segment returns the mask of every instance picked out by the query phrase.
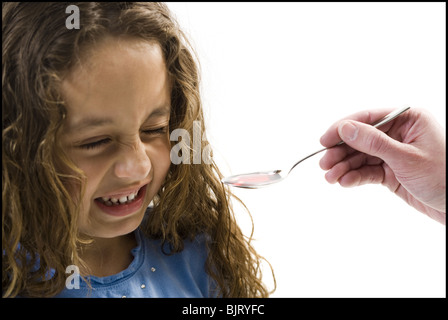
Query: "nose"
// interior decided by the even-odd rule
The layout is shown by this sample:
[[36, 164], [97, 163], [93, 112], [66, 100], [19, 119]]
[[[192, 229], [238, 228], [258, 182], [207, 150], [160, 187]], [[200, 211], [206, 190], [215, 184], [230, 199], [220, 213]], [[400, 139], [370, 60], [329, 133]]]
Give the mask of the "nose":
[[151, 169], [152, 165], [149, 157], [146, 152], [144, 144], [140, 141], [136, 141], [132, 146], [128, 145], [124, 145], [121, 149], [120, 156], [117, 160], [114, 166], [114, 171], [115, 175], [119, 178], [135, 181], [143, 180], [147, 178]]

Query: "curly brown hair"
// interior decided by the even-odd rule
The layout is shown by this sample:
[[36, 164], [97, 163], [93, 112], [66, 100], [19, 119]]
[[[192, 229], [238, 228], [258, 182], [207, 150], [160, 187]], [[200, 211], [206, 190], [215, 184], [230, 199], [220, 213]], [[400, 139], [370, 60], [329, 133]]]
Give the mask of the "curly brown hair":
[[[2, 3], [2, 248], [3, 252], [2, 267], [3, 296], [51, 297], [63, 290], [66, 278], [65, 269], [70, 264], [83, 265], [77, 250], [89, 240], [82, 238], [77, 229], [79, 207], [68, 186], [76, 183], [79, 194], [83, 194], [83, 174], [64, 153], [58, 137], [67, 113], [59, 88], [62, 79], [82, 57], [82, 53], [105, 36], [129, 36], [145, 41], [157, 42], [162, 49], [169, 76], [172, 80], [170, 129], [183, 128], [193, 134], [193, 121], [199, 121], [203, 132], [205, 128], [199, 88], [199, 66], [194, 51], [166, 5], [161, 3], [109, 2], [70, 3], [79, 7], [81, 29], [66, 29], [65, 24], [67, 3], [28, 3]], [[236, 223], [232, 205], [232, 198], [242, 203], [220, 180], [222, 176], [215, 162], [190, 165], [171, 165], [165, 181], [154, 200], [154, 209], [140, 227], [147, 236], [169, 242], [172, 253], [182, 252], [184, 240], [205, 232], [209, 237], [206, 271], [218, 284], [218, 297], [266, 297], [270, 293], [262, 282], [261, 267], [262, 257], [258, 255], [251, 244], [252, 235], [246, 238]], [[203, 148], [209, 144], [205, 137], [202, 142]], [[47, 270], [54, 270], [50, 277]]]

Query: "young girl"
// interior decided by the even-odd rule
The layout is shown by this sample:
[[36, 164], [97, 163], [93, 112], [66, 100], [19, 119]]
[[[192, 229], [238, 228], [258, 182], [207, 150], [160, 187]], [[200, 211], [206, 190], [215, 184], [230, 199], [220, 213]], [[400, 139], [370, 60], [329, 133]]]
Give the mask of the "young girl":
[[[71, 18], [66, 3], [31, 3], [3, 3], [2, 8], [2, 117], [2, 253], [2, 292], [5, 297], [266, 297], [269, 293], [261, 280], [260, 257], [236, 224], [231, 206], [231, 194], [220, 181], [221, 175], [213, 160], [194, 163], [174, 164], [170, 159], [170, 149], [179, 141], [170, 141], [170, 131], [177, 129], [187, 130], [192, 138], [195, 120], [205, 129], [200, 98], [198, 67], [187, 41], [165, 5], [156, 3], [73, 3], [79, 11], [79, 28], [69, 28]], [[80, 271], [81, 279], [79, 285], [73, 275], [68, 270]], [[201, 151], [209, 144], [203, 138]], [[198, 150], [193, 150], [189, 156], [192, 160]]]

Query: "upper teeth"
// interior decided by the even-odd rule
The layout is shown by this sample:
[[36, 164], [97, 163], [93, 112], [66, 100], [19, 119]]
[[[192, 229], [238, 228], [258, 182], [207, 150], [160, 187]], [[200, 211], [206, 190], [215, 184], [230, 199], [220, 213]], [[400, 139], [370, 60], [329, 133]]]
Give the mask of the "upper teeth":
[[127, 202], [128, 201], [132, 201], [136, 196], [138, 192], [139, 191], [135, 191], [135, 192], [130, 194], [126, 196], [123, 196], [119, 198], [109, 197], [102, 197], [101, 199], [106, 203], [109, 201], [115, 204], [119, 202], [119, 203], [123, 204]]

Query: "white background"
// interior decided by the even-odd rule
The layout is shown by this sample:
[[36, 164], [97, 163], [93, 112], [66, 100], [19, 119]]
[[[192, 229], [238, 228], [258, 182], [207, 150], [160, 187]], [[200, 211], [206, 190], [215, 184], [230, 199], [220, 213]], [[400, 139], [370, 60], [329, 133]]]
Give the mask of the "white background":
[[[215, 159], [224, 175], [285, 168], [320, 148], [319, 139], [331, 124], [341, 118], [361, 110], [408, 105], [427, 109], [436, 116], [442, 126], [446, 127], [446, 14], [445, 3], [168, 3], [198, 53], [202, 72], [202, 95], [206, 117], [207, 134], [214, 151]], [[381, 185], [369, 185], [349, 189], [327, 183], [319, 166], [322, 154], [305, 161], [296, 168], [288, 179], [278, 184], [259, 190], [233, 189], [250, 210], [255, 224], [254, 246], [273, 266], [277, 281], [277, 289], [272, 297], [446, 297], [446, 227], [434, 221], [407, 205]], [[236, 204], [237, 218], [245, 234], [250, 235], [250, 217]], [[273, 284], [268, 267], [264, 269], [264, 281], [271, 289]]]

